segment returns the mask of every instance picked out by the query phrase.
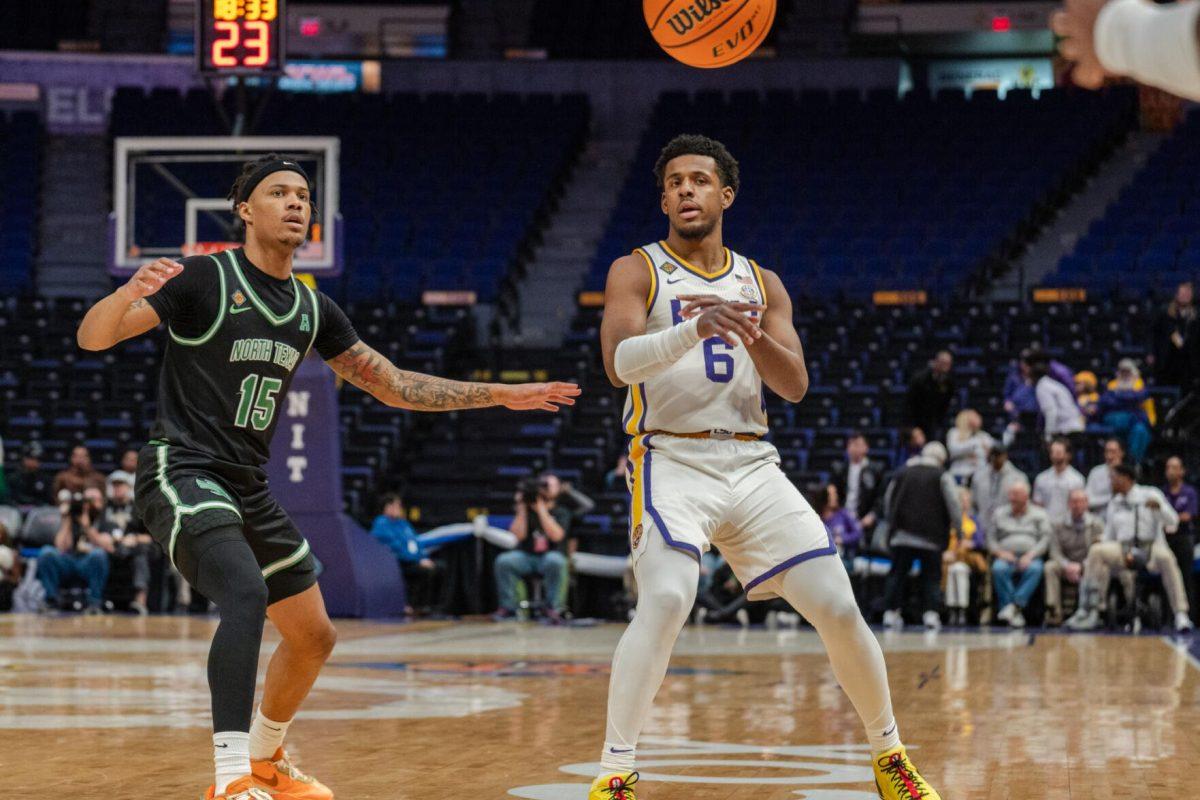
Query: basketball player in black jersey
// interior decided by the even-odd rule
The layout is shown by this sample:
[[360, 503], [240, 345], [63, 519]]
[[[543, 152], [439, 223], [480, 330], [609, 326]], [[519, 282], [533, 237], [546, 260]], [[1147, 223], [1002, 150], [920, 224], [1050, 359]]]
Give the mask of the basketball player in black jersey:
[[[229, 195], [246, 232], [244, 248], [174, 262], [165, 258], [142, 266], [127, 283], [89, 309], [77, 333], [80, 347], [98, 352], [166, 322], [168, 338], [160, 379], [158, 413], [150, 443], [140, 452], [135, 505], [154, 536], [187, 581], [217, 604], [221, 618], [209, 652], [208, 673], [212, 702], [216, 780], [206, 796], [240, 800], [331, 800], [331, 791], [293, 766], [281, 747], [286, 730], [334, 646], [335, 630], [326, 613], [307, 542], [268, 491], [264, 466], [281, 404], [300, 361], [314, 348], [338, 375], [392, 407], [426, 412], [503, 406], [516, 410], [554, 410], [573, 403], [579, 388], [565, 383], [510, 385], [459, 382], [401, 370], [360, 340], [349, 320], [332, 300], [293, 277], [293, 253], [305, 242], [314, 210], [311, 183], [299, 164], [273, 154], [246, 164]], [[269, 663], [262, 704], [254, 715], [253, 704], [264, 617], [274, 622], [283, 639]]]

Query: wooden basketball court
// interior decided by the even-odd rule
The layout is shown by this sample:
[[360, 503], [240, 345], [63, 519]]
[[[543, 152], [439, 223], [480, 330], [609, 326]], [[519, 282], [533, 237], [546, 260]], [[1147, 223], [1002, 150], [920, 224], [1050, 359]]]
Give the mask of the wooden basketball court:
[[[341, 622], [339, 646], [289, 739], [295, 760], [331, 786], [341, 800], [496, 799], [584, 800], [603, 736], [609, 658], [623, 626], [554, 629], [524, 624], [448, 623], [404, 625]], [[888, 658], [898, 719], [917, 762], [947, 800], [1144, 798], [1186, 800], [1197, 796], [1190, 774], [1200, 749], [1200, 666], [1190, 640], [1119, 636], [904, 632], [879, 634]], [[0, 766], [9, 796], [17, 798], [198, 797], [211, 780], [205, 659], [212, 620], [0, 616]], [[640, 747], [639, 798], [650, 800], [870, 800], [875, 797], [859, 722], [833, 679], [815, 633], [687, 628]]]

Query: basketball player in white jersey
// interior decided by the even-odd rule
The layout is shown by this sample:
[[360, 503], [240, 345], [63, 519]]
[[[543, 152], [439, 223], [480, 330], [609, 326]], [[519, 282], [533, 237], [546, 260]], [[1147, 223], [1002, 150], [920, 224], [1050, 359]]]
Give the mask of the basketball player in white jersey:
[[630, 388], [624, 419], [630, 437], [631, 549], [639, 591], [637, 612], [614, 653], [601, 774], [592, 785], [588, 800], [635, 800], [635, 749], [644, 723], [665, 674], [673, 645], [694, 604], [701, 553], [716, 544], [753, 600], [782, 596], [815, 626], [827, 649], [836, 676], [864, 723], [874, 754], [874, 772], [879, 796], [888, 800], [927, 800], [939, 797], [912, 765], [898, 736], [882, 651], [857, 608], [848, 576], [822, 521], [780, 469], [777, 450], [761, 438], [768, 430], [762, 383], [790, 402], [801, 401], [809, 382], [800, 340], [793, 326], [791, 302], [778, 276], [722, 246], [722, 217], [738, 192], [738, 165], [723, 145], [704, 136], [678, 136], [663, 149], [655, 168], [669, 230], [667, 240], [644, 246], [614, 262], [608, 277], [601, 337], [606, 370], [613, 385]]

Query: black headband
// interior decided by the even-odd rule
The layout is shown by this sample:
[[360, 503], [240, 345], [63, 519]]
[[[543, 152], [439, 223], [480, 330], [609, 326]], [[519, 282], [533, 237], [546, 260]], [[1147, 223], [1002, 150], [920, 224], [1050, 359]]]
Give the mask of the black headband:
[[297, 162], [286, 159], [277, 159], [265, 163], [252, 173], [243, 185], [238, 195], [235, 199], [236, 203], [246, 202], [256, 187], [268, 176], [277, 172], [288, 171], [297, 173], [303, 177], [307, 183], [310, 194], [312, 193], [312, 182], [306, 172]]

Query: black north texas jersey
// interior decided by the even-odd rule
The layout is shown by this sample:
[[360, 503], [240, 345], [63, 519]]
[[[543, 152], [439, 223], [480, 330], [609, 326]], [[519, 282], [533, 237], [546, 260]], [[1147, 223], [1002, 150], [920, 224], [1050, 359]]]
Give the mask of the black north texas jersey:
[[237, 464], [260, 466], [269, 459], [269, 445], [296, 368], [312, 347], [326, 360], [334, 358], [359, 341], [347, 317], [330, 298], [291, 277], [282, 280], [266, 274], [251, 263], [241, 248], [182, 260], [183, 271], [146, 299], [168, 327], [168, 339], [161, 372], [157, 418], [151, 432], [152, 439]]

